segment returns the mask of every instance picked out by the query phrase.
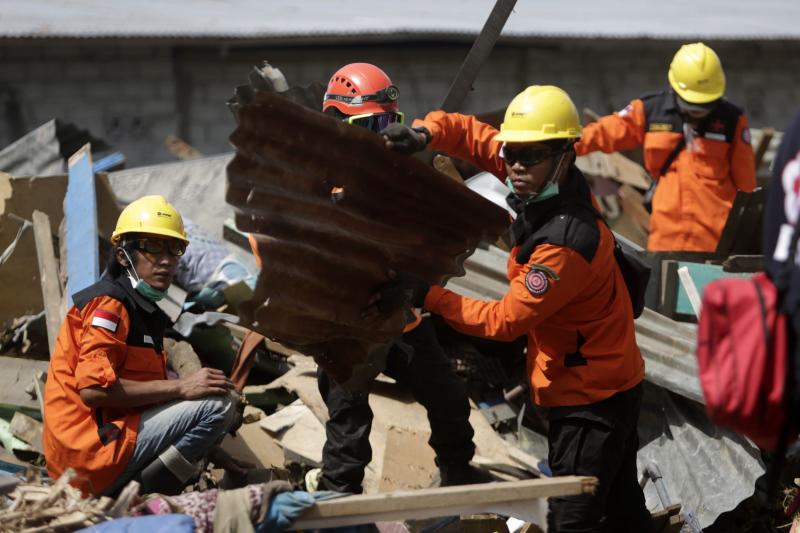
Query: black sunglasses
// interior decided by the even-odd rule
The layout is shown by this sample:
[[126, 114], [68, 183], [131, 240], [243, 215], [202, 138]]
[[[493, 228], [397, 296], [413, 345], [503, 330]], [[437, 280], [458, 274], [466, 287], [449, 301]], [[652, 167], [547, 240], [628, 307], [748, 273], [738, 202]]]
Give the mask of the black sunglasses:
[[153, 255], [161, 255], [166, 249], [171, 256], [178, 257], [184, 255], [186, 248], [186, 244], [182, 241], [174, 239], [164, 240], [166, 239], [158, 239], [147, 238], [134, 241], [136, 250]]
[[502, 148], [501, 157], [511, 166], [518, 162], [522, 165], [528, 167], [535, 166], [562, 153], [565, 150], [556, 150], [545, 148], [528, 147], [520, 148], [512, 148], [506, 145]]

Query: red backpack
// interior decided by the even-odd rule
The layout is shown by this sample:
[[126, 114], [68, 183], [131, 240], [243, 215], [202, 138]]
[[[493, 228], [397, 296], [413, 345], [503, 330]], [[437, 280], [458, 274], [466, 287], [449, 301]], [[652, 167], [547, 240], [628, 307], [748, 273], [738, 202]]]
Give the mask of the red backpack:
[[718, 425], [727, 427], [748, 437], [763, 449], [774, 450], [782, 446], [790, 430], [787, 426], [788, 394], [786, 394], [789, 369], [788, 319], [779, 309], [780, 292], [774, 283], [762, 272], [749, 279], [731, 278], [716, 280], [706, 286], [703, 294], [702, 311], [698, 322], [697, 355], [701, 384], [710, 418]]

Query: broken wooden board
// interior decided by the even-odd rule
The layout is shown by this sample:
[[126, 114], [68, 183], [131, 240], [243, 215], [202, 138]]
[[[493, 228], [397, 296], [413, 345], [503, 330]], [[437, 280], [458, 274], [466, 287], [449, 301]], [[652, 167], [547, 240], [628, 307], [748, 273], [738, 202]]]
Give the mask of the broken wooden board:
[[431, 432], [423, 432], [390, 426], [385, 434], [385, 445], [383, 457], [381, 464], [382, 468], [378, 492], [384, 493], [399, 490], [413, 490], [431, 487], [438, 470], [434, 464], [435, 455], [432, 449], [427, 443]]
[[268, 416], [259, 422], [262, 429], [272, 434], [278, 434], [294, 425], [308, 411], [308, 407], [303, 404], [302, 400], [299, 399]]
[[[67, 187], [67, 175], [36, 177], [15, 177], [0, 172], [0, 214], [6, 215], [0, 218], [0, 251], [4, 250], [16, 233], [19, 224], [7, 216], [12, 214], [30, 221], [34, 210], [38, 210], [49, 216], [52, 232], [56, 231], [63, 219], [63, 204]], [[0, 266], [0, 287], [15, 287], [15, 298], [0, 298], [0, 324], [22, 315], [41, 311], [44, 307], [38, 274], [38, 265], [33, 232], [28, 232], [21, 240], [13, 255], [5, 265]], [[109, 239], [120, 211], [105, 174], [101, 173], [96, 176], [97, 215], [100, 234], [105, 239]]]
[[642, 166], [619, 153], [606, 154], [601, 152], [593, 152], [576, 158], [576, 166], [586, 174], [605, 177], [646, 191], [650, 186], [653, 180]]
[[[285, 389], [297, 395], [302, 401], [316, 416], [324, 424], [328, 419], [328, 410], [321, 397], [317, 384], [316, 372], [317, 367], [312, 358], [301, 355], [294, 355], [289, 358], [289, 363], [294, 366], [287, 373], [265, 386], [259, 386], [264, 392], [279, 389]], [[246, 391], [255, 389], [246, 386]]]
[[429, 518], [438, 516], [469, 515], [498, 512], [509, 508], [522, 509], [540, 499], [556, 496], [566, 496], [593, 492], [597, 484], [597, 478], [573, 476], [564, 476], [545, 479], [459, 486], [379, 494], [363, 494], [319, 502], [305, 512], [292, 526], [297, 529], [312, 529], [324, 527], [336, 527], [417, 518]]
[[680, 532], [685, 521], [680, 517], [681, 504], [673, 504], [666, 508], [652, 514], [653, 527], [652, 531], [656, 533], [680, 533]]
[[24, 391], [39, 372], [47, 371], [49, 362], [23, 358], [0, 356], [0, 396], [0, 416], [10, 420], [13, 415], [14, 411], [20, 410], [34, 418], [38, 418], [40, 406], [39, 402]]
[[20, 412], [16, 412], [10, 422], [9, 429], [13, 436], [14, 436], [30, 445], [36, 451], [43, 454], [42, 441], [42, 423]]
[[53, 234], [48, 214], [35, 210], [32, 214], [33, 230], [37, 255], [38, 268], [46, 319], [49, 351], [52, 354], [63, 317], [61, 313], [62, 301], [62, 290], [58, 270], [58, 263], [55, 257], [53, 243]]
[[265, 412], [261, 409], [255, 406], [251, 405], [245, 405], [242, 419], [244, 424], [254, 423], [263, 419], [267, 416]]
[[294, 462], [315, 467], [322, 467], [322, 450], [326, 439], [325, 428], [311, 410], [306, 407], [304, 411], [294, 424], [285, 431], [278, 439], [278, 444], [282, 449], [287, 462]]
[[252, 463], [261, 468], [282, 468], [285, 462], [283, 451], [271, 437], [256, 423], [242, 425], [237, 431], [236, 437], [226, 434], [221, 444], [222, 448], [232, 456]]

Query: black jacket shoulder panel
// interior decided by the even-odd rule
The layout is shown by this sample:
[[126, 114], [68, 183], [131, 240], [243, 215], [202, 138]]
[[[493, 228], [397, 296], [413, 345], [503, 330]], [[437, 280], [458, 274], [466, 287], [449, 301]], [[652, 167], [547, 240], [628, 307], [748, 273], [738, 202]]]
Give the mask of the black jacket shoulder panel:
[[722, 99], [709, 118], [705, 125], [705, 130], [715, 133], [720, 133], [725, 135], [726, 141], [730, 143], [734, 140], [736, 128], [740, 117], [743, 113], [742, 109], [736, 105], [724, 99]]
[[129, 313], [131, 312], [131, 303], [127, 294], [119, 285], [112, 280], [105, 278], [101, 278], [98, 282], [74, 294], [72, 297], [74, 304], [81, 311], [92, 299], [102, 296], [108, 296], [117, 300], [124, 304]]
[[645, 127], [645, 132], [654, 131], [669, 131], [677, 133], [682, 133], [683, 121], [677, 110], [673, 95], [667, 91], [650, 94], [641, 98], [644, 104], [644, 110], [646, 122]]
[[519, 264], [526, 264], [537, 245], [550, 244], [567, 247], [577, 252], [589, 263], [593, 260], [599, 246], [600, 234], [596, 216], [589, 210], [577, 206], [571, 207], [567, 206], [560, 210], [521, 244], [516, 259]]

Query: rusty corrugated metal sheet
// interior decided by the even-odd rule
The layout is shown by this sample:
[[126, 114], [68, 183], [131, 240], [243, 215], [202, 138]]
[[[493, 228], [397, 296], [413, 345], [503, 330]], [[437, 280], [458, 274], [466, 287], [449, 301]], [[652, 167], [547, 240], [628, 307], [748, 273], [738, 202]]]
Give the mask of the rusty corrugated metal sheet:
[[508, 223], [506, 212], [414, 158], [388, 151], [378, 135], [300, 106], [272, 93], [258, 93], [255, 103], [241, 107], [239, 126], [230, 138], [237, 151], [228, 168], [227, 200], [235, 209], [238, 229], [259, 234], [259, 253], [263, 263], [255, 298], [244, 312], [259, 332], [313, 354], [340, 382], [348, 377], [352, 365], [362, 361], [369, 348], [398, 336], [404, 323], [404, 312], [366, 322], [360, 314], [376, 287], [386, 282], [388, 269], [411, 273], [436, 284], [463, 273], [463, 261], [481, 240], [493, 242]]

